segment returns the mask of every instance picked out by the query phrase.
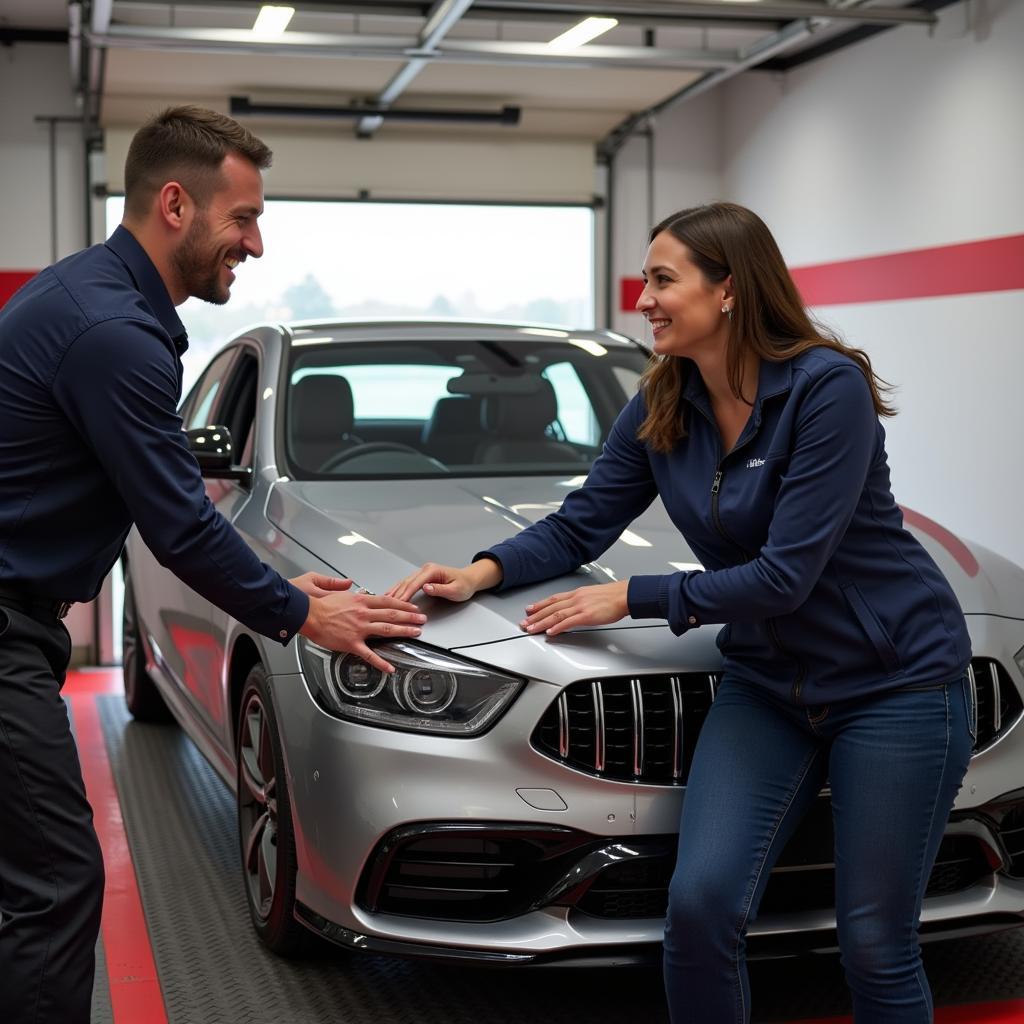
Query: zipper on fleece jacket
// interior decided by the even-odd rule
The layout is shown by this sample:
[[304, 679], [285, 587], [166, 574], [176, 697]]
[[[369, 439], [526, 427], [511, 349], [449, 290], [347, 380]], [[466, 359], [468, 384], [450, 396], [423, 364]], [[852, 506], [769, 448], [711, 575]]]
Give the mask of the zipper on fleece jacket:
[[[723, 458], [720, 440], [718, 444], [718, 463], [711, 487], [711, 505], [712, 521], [716, 531], [720, 537], [739, 551], [745, 563], [751, 561], [751, 557], [726, 531], [720, 517], [719, 506], [719, 494], [724, 476], [723, 462], [725, 458], [734, 454], [753, 438], [748, 438], [744, 445], [736, 446]], [[774, 618], [767, 618], [765, 622], [771, 641], [780, 653], [794, 662], [797, 667], [797, 675], [790, 693], [794, 703], [799, 703], [803, 684], [806, 677], [806, 666], [803, 660], [784, 645], [779, 636]], [[717, 433], [717, 424], [711, 424], [709, 419], [698, 407], [694, 406]]]

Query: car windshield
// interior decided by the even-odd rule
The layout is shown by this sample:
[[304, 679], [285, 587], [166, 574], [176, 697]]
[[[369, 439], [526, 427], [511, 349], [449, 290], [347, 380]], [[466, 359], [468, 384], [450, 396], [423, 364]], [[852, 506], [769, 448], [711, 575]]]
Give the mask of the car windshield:
[[587, 473], [617, 414], [634, 393], [647, 358], [638, 347], [560, 332], [565, 338], [543, 340], [464, 338], [336, 342], [322, 338], [293, 342], [284, 415], [285, 461], [296, 479], [391, 478]]

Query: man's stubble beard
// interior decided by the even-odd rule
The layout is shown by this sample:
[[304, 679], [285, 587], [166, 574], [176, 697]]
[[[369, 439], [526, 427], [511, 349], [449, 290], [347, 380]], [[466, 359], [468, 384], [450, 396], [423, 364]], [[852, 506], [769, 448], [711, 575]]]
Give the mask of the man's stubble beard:
[[211, 304], [224, 305], [230, 298], [230, 290], [223, 286], [220, 279], [221, 260], [218, 253], [210, 251], [208, 244], [210, 233], [205, 216], [197, 214], [186, 235], [172, 256], [173, 266], [189, 295]]

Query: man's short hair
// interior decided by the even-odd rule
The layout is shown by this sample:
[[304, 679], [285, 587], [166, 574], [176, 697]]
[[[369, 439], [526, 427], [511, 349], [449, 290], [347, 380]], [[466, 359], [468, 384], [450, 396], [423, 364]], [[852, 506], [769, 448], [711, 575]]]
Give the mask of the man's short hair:
[[125, 166], [125, 212], [131, 218], [142, 218], [147, 214], [153, 199], [167, 181], [177, 180], [200, 208], [204, 208], [222, 183], [221, 166], [228, 153], [235, 153], [245, 158], [261, 171], [271, 165], [272, 151], [249, 130], [227, 115], [195, 106], [185, 105], [168, 108], [152, 118], [136, 132], [130, 145]]

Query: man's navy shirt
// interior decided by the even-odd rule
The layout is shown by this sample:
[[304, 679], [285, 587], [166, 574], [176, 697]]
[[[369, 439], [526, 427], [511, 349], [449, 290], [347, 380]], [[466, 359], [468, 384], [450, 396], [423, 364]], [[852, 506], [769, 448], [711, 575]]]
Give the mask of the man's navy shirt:
[[257, 632], [287, 642], [306, 620], [308, 597], [259, 560], [208, 499], [197, 462], [188, 449], [178, 411], [182, 380], [181, 357], [188, 340], [162, 279], [143, 248], [128, 230], [120, 226], [106, 243], [78, 252], [41, 272], [18, 291], [0, 312], [0, 581], [55, 600], [87, 601], [96, 596], [108, 571], [119, 556], [133, 521], [158, 560], [193, 589]]

